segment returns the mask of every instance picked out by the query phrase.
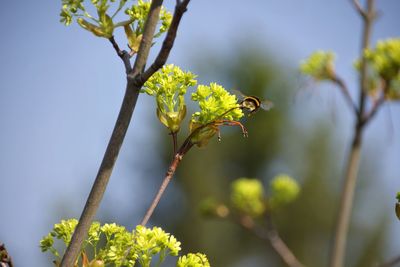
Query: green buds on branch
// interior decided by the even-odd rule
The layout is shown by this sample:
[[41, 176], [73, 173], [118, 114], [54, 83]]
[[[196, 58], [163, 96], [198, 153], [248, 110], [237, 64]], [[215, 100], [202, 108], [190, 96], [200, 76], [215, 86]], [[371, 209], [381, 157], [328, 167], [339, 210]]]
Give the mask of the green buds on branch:
[[[277, 210], [294, 201], [298, 196], [300, 192], [300, 187], [296, 181], [288, 175], [280, 174], [273, 179], [270, 184], [270, 195], [266, 195], [264, 187], [260, 180], [252, 178], [239, 178], [231, 184], [230, 204], [229, 206], [238, 213], [241, 218], [246, 217], [254, 219], [261, 217], [264, 215]], [[228, 207], [218, 202], [211, 198], [204, 200], [201, 206], [202, 213], [209, 216], [224, 218], [228, 216], [230, 212]]]
[[231, 189], [231, 193], [230, 198], [232, 206], [238, 211], [243, 214], [253, 217], [258, 217], [265, 213], [266, 207], [264, 188], [262, 184], [259, 180], [255, 179], [244, 178], [240, 178], [232, 182]]
[[272, 180], [270, 185], [271, 191], [271, 195], [269, 199], [269, 204], [272, 209], [275, 209], [292, 202], [295, 200], [300, 192], [300, 188], [298, 184], [294, 179], [287, 175], [282, 174], [277, 176]]
[[[117, 14], [121, 11], [128, 0], [120, 0], [118, 5], [113, 13], [109, 13], [110, 7], [117, 0], [91, 0], [91, 3], [95, 8], [97, 12], [97, 18], [96, 18], [88, 13], [84, 5], [84, 0], [62, 0], [62, 7], [60, 15], [61, 17], [60, 22], [68, 26], [72, 23], [74, 17], [77, 17], [77, 21], [80, 26], [97, 36], [109, 39], [113, 36], [114, 29], [118, 27], [124, 27], [125, 33], [127, 37], [128, 45], [131, 50], [131, 54], [134, 54], [138, 52], [144, 29], [144, 25], [149, 11], [151, 3], [140, 0], [135, 4], [125, 10], [125, 14], [129, 16], [128, 20], [120, 22], [115, 22], [114, 19]], [[158, 37], [163, 33], [167, 31], [172, 21], [172, 14], [162, 7], [160, 14], [160, 26], [158, 31], [154, 37]]]
[[334, 66], [335, 55], [333, 52], [327, 51], [320, 51], [315, 52], [309, 56], [309, 58], [303, 61], [300, 66], [300, 71], [304, 74], [310, 76], [317, 81], [334, 80], [336, 76], [335, 73], [335, 64]]
[[235, 95], [231, 94], [222, 87], [223, 86], [211, 82], [209, 86], [201, 85], [197, 86], [197, 91], [193, 93], [191, 99], [199, 104], [200, 111], [194, 113], [192, 116], [189, 127], [191, 133], [194, 133], [191, 138], [191, 142], [200, 147], [205, 146], [212, 137], [217, 133], [219, 133], [219, 126], [225, 125], [230, 126], [236, 125], [241, 127], [244, 134], [247, 134], [243, 126], [238, 122], [244, 115]]
[[[244, 114], [236, 96], [230, 93], [221, 86], [215, 83], [210, 83], [210, 85], [198, 85], [197, 90], [191, 95], [191, 99], [198, 103], [200, 110], [192, 114], [189, 124], [190, 135], [186, 140], [186, 144], [196, 145], [200, 147], [204, 147], [217, 132], [219, 137], [219, 126], [240, 126], [244, 135], [247, 135], [247, 131], [239, 121], [244, 115]], [[167, 65], [151, 76], [145, 84], [141, 92], [155, 97], [157, 105], [157, 115], [159, 119], [172, 133], [176, 133], [180, 130], [181, 124], [186, 114], [185, 96], [188, 88], [197, 84], [196, 75], [189, 72], [182, 71], [179, 67], [172, 65]]]
[[144, 85], [142, 92], [155, 97], [157, 105], [157, 115], [161, 123], [163, 123], [173, 134], [179, 131], [181, 123], [186, 114], [186, 108], [184, 96], [186, 93], [188, 88], [197, 84], [196, 76], [190, 72], [184, 72], [178, 67], [171, 64], [165, 66], [159, 71], [152, 75]]
[[368, 49], [364, 51], [364, 56], [366, 61], [372, 72], [372, 76], [376, 78], [375, 84], [384, 84], [379, 89], [383, 93], [385, 98], [389, 100], [400, 100], [400, 39], [399, 38], [395, 39], [388, 39], [383, 41], [379, 41], [374, 49]]
[[[137, 5], [132, 5], [132, 7], [125, 10], [125, 14], [127, 14], [130, 18], [130, 23], [123, 25], [128, 40], [128, 44], [133, 53], [137, 53], [139, 49], [140, 44], [144, 30], [144, 26], [145, 20], [149, 12], [151, 3], [139, 0]], [[167, 31], [171, 23], [172, 19], [172, 14], [162, 7], [160, 13], [160, 21], [161, 25], [158, 31], [154, 36], [154, 39], [158, 37], [163, 33]]]
[[[93, 222], [89, 231], [88, 236], [83, 245], [81, 256], [74, 265], [77, 266], [87, 267], [114, 266], [134, 266], [135, 262], [139, 262], [142, 267], [150, 267], [154, 257], [157, 256], [158, 260], [157, 267], [165, 260], [166, 256], [177, 256], [181, 248], [181, 243], [172, 235], [163, 231], [160, 227], [147, 228], [141, 225], [137, 226], [135, 230], [131, 232], [126, 230], [125, 228], [114, 223], [110, 224], [105, 224], [101, 226], [99, 222]], [[54, 239], [62, 240], [66, 246], [69, 243], [73, 232], [77, 224], [77, 219], [63, 220], [55, 225], [52, 231], [40, 241], [40, 246], [43, 252], [50, 251], [56, 258], [55, 265], [59, 267], [59, 253], [54, 247]], [[203, 267], [210, 266], [205, 255], [199, 253], [195, 254], [191, 253], [178, 259], [177, 266], [196, 266]], [[88, 260], [89, 248], [90, 248], [94, 259]]]

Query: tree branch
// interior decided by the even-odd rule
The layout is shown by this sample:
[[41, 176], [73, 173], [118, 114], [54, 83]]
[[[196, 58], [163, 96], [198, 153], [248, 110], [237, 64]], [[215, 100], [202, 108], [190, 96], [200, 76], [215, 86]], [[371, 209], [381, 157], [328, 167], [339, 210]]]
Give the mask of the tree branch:
[[175, 155], [177, 151], [177, 134], [176, 132], [172, 132], [172, 130], [170, 134], [172, 138], [173, 148], [173, 155]]
[[370, 37], [372, 28], [372, 24], [375, 16], [374, 0], [368, 0], [367, 5], [367, 11], [363, 11], [363, 10], [357, 1], [352, 2], [354, 3], [364, 22], [361, 51], [360, 50], [361, 66], [359, 85], [359, 106], [352, 143], [348, 158], [347, 165], [345, 172], [345, 177], [340, 200], [340, 206], [338, 212], [330, 258], [329, 267], [342, 267], [344, 262], [347, 239], [349, 225], [353, 203], [356, 183], [359, 167], [361, 147], [362, 135], [365, 123], [363, 121], [367, 87], [368, 89], [367, 64], [364, 55], [365, 49], [369, 47]]
[[[137, 56], [131, 74], [134, 76], [138, 75], [142, 70], [146, 64], [146, 63], [152, 43], [155, 31], [159, 18], [159, 14], [162, 6], [163, 0], [153, 0], [151, 3], [150, 10], [146, 21], [144, 27], [144, 31]], [[144, 80], [143, 84], [147, 80]]]
[[160, 200], [164, 192], [172, 178], [176, 170], [184, 155], [179, 152], [177, 153], [176, 153], [173, 160], [170, 165], [162, 183], [159, 189], [150, 206], [146, 212], [145, 215], [140, 224], [144, 226], [145, 226], [152, 215]]
[[267, 225], [265, 229], [256, 225], [253, 219], [247, 216], [246, 216], [234, 221], [236, 221], [244, 228], [249, 231], [262, 240], [267, 241], [286, 264], [290, 267], [304, 267], [304, 265], [297, 259], [293, 253], [286, 244], [281, 238], [277, 230], [273, 224], [270, 217], [267, 215], [266, 221]]
[[336, 76], [333, 78], [333, 82], [337, 84], [341, 91], [350, 108], [352, 109], [356, 117], [358, 116], [359, 112], [359, 111], [356, 105], [353, 101], [351, 97], [348, 89], [346, 84], [345, 83], [340, 77]]
[[123, 50], [124, 51], [120, 50], [120, 49], [114, 38], [114, 36], [112, 36], [109, 40], [113, 46], [118, 56], [120, 57], [124, 64], [125, 68], [126, 74], [130, 73], [132, 70], [130, 59], [131, 57], [127, 51]]
[[390, 87], [388, 82], [385, 82], [384, 85], [383, 91], [378, 100], [373, 103], [373, 105], [369, 111], [369, 112], [364, 115], [362, 122], [364, 125], [368, 123], [375, 115], [379, 109], [384, 103], [386, 99], [385, 98], [388, 92]]
[[[138, 54], [133, 68], [127, 76], [127, 82], [126, 91], [116, 123], [97, 175], [89, 195], [77, 226], [75, 230], [70, 243], [62, 259], [60, 267], [73, 267], [80, 251], [82, 243], [85, 238], [102, 199], [125, 136], [136, 104], [140, 88], [142, 84], [137, 84], [134, 79], [144, 67], [148, 56], [155, 30], [157, 24], [162, 3], [162, 0], [153, 0], [150, 9], [145, 25], [143, 36]], [[114, 49], [119, 52], [118, 46], [114, 46]]]
[[366, 12], [365, 12], [360, 3], [359, 0], [352, 0], [352, 2], [355, 8], [361, 17], [362, 16], [364, 19], [367, 15]]
[[[165, 190], [173, 176], [179, 164], [183, 157], [193, 146], [192, 140], [193, 136], [203, 129], [210, 126], [214, 125], [218, 126], [220, 124], [220, 120], [217, 119], [208, 123], [204, 124], [200, 126], [190, 133], [188, 137], [186, 138], [176, 154], [174, 154], [174, 158], [170, 165], [162, 183], [158, 191], [146, 213], [144, 217], [141, 222], [141, 225], [146, 225], [148, 221], [152, 215], [162, 196]], [[243, 133], [247, 133], [246, 129], [240, 123], [234, 125], [239, 125], [242, 129]], [[223, 116], [237, 107], [235, 107], [225, 112], [218, 117], [223, 117]], [[176, 133], [175, 133], [174, 144], [174, 151], [176, 146]]]
[[153, 63], [138, 79], [142, 80], [146, 80], [163, 66], [166, 62], [170, 52], [175, 40], [179, 24], [183, 15], [186, 11], [190, 0], [185, 0], [183, 1], [177, 1], [173, 17], [171, 24], [158, 55]]

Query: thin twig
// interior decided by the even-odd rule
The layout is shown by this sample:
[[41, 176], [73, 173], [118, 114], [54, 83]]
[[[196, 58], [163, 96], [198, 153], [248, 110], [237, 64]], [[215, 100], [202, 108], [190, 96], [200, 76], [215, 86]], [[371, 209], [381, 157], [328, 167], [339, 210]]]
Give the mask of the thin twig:
[[170, 27], [164, 40], [161, 48], [155, 60], [151, 66], [143, 73], [137, 78], [141, 80], [146, 80], [157, 71], [165, 64], [175, 40], [179, 24], [183, 15], [186, 11], [190, 0], [186, 0], [182, 1], [177, 1], [172, 21]]
[[194, 143], [191, 142], [191, 137], [192, 139], [193, 134], [200, 130], [203, 127], [199, 127], [187, 137], [183, 143], [180, 147], [178, 151], [174, 156], [174, 158], [170, 165], [162, 183], [159, 189], [150, 206], [146, 212], [145, 215], [140, 224], [145, 226], [152, 215], [160, 200], [165, 190], [172, 178], [176, 170], [184, 155], [193, 147]]
[[400, 255], [384, 263], [377, 266], [378, 267], [390, 267], [395, 266], [395, 265], [400, 263]]
[[[144, 217], [141, 222], [141, 225], [146, 225], [148, 221], [153, 213], [161, 198], [165, 190], [173, 176], [180, 162], [185, 154], [192, 148], [194, 144], [192, 141], [193, 137], [203, 129], [207, 127], [219, 126], [224, 125], [225, 122], [232, 122], [230, 121], [221, 121], [220, 118], [224, 116], [231, 111], [235, 109], [241, 107], [235, 107], [230, 109], [219, 116], [214, 120], [208, 123], [202, 125], [197, 128], [191, 132], [180, 147], [178, 151], [174, 156], [174, 158], [170, 165], [162, 183], [158, 191], [146, 213]], [[247, 133], [247, 131], [244, 127], [240, 122], [237, 122], [233, 125], [239, 125], [242, 129], [243, 133]]]
[[143, 36], [138, 54], [133, 68], [127, 76], [127, 82], [126, 91], [116, 123], [101, 164], [97, 175], [76, 228], [73, 235], [70, 243], [61, 261], [60, 267], [73, 267], [76, 260], [81, 249], [81, 246], [96, 213], [102, 199], [125, 136], [136, 104], [140, 88], [142, 84], [138, 84], [134, 81], [134, 77], [142, 70], [146, 62], [148, 56], [155, 30], [157, 24], [162, 3], [162, 0], [153, 0], [149, 12], [145, 25]]
[[114, 36], [112, 36], [109, 40], [113, 46], [118, 56], [120, 57], [124, 64], [126, 72], [126, 74], [130, 73], [132, 70], [130, 59], [130, 55], [127, 51], [123, 50], [124, 51], [120, 50], [120, 49], [117, 43], [114, 38]]
[[366, 13], [362, 7], [359, 1], [360, 0], [352, 0], [352, 2], [355, 8], [362, 17], [366, 17]]
[[170, 135], [172, 136], [173, 146], [173, 155], [175, 155], [177, 151], [177, 132], [171, 132]]
[[145, 226], [153, 213], [159, 202], [164, 192], [172, 178], [177, 168], [183, 157], [183, 153], [182, 156], [180, 153], [176, 153], [174, 158], [170, 165], [162, 183], [158, 191], [146, 213], [140, 224], [144, 226]]
[[375, 115], [379, 109], [384, 103], [386, 99], [386, 96], [388, 92], [390, 87], [388, 82], [385, 82], [384, 85], [384, 89], [383, 87], [382, 93], [378, 99], [374, 102], [370, 110], [364, 115], [363, 120], [363, 124], [367, 124]]
[[354, 2], [357, 10], [360, 14], [364, 22], [361, 51], [360, 54], [361, 61], [361, 65], [359, 87], [359, 102], [358, 115], [356, 120], [354, 134], [345, 172], [345, 176], [337, 219], [335, 228], [335, 232], [330, 257], [330, 267], [342, 267], [343, 265], [345, 255], [348, 231], [352, 208], [357, 177], [359, 169], [362, 135], [365, 123], [363, 121], [366, 97], [366, 92], [368, 87], [367, 70], [367, 63], [364, 56], [364, 50], [369, 47], [370, 37], [372, 28], [372, 24], [375, 16], [374, 0], [368, 0], [366, 11], [359, 12], [363, 9]]
[[[154, 62], [145, 72], [140, 75], [136, 76], [136, 82], [142, 84], [164, 65], [169, 55], [170, 51], [173, 46], [176, 35], [181, 19], [183, 15], [186, 11], [190, 0], [186, 0], [182, 1], [176, 1], [175, 9], [172, 21], [160, 51]], [[173, 138], [174, 154], [175, 156], [157, 193], [140, 224], [145, 226], [153, 213], [161, 198], [165, 190], [168, 185], [174, 174], [176, 169], [183, 157], [193, 145], [190, 141], [190, 136], [187, 138], [177, 153], [176, 154], [177, 142], [177, 138], [176, 133], [171, 133]]]
[[[153, 0], [151, 3], [150, 10], [144, 26], [144, 32], [140, 44], [137, 56], [133, 67], [132, 74], [135, 76], [139, 74], [143, 69], [146, 64], [147, 59], [149, 54], [157, 24], [159, 20], [159, 16], [163, 1], [164, 0]], [[148, 80], [143, 79], [142, 85]]]
[[267, 241], [286, 264], [290, 267], [305, 267], [296, 257], [280, 236], [277, 230], [273, 224], [269, 216], [266, 217], [266, 221], [267, 225], [266, 228], [258, 226], [253, 219], [247, 216], [245, 216], [239, 219], [234, 219], [234, 221], [238, 222], [242, 227], [249, 231], [262, 240]]
[[356, 105], [352, 99], [346, 84], [340, 77], [336, 76], [333, 78], [333, 82], [337, 84], [339, 87], [346, 101], [349, 106], [353, 111], [356, 117], [358, 116], [359, 112], [359, 111]]

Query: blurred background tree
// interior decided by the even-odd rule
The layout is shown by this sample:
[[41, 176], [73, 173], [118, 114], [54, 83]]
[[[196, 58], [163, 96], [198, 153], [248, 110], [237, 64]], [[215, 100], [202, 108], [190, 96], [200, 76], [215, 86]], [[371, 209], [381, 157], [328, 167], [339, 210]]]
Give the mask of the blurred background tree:
[[[214, 138], [205, 149], [194, 148], [183, 160], [171, 185], [163, 197], [150, 222], [155, 225], [163, 225], [184, 244], [183, 251], [201, 251], [207, 254], [213, 266], [285, 266], [268, 243], [253, 236], [236, 224], [227, 220], [205, 218], [198, 209], [203, 201], [210, 196], [225, 203], [229, 200], [230, 182], [240, 177], [254, 177], [260, 179], [267, 189], [270, 180], [279, 173], [288, 173], [300, 182], [302, 189], [300, 197], [273, 218], [282, 237], [302, 263], [308, 266], [324, 266], [327, 262], [329, 245], [334, 220], [335, 204], [337, 200], [343, 160], [343, 149], [335, 138], [336, 133], [331, 118], [316, 119], [305, 128], [297, 126], [299, 122], [314, 120], [307, 117], [309, 110], [303, 106], [314, 99], [302, 99], [298, 95], [299, 88], [295, 79], [296, 73], [277, 62], [276, 58], [260, 44], [253, 40], [252, 47], [242, 43], [235, 44], [234, 54], [222, 56], [217, 50], [207, 52], [207, 56], [195, 59], [195, 67], [191, 70], [198, 75], [199, 83], [207, 84], [216, 80], [227, 88], [239, 89], [245, 94], [271, 99], [276, 106], [269, 112], [261, 111], [244, 119], [244, 124], [249, 132], [249, 137], [245, 139], [237, 128], [223, 128], [221, 142]], [[381, 259], [385, 233], [385, 216], [365, 226], [362, 219], [354, 220], [349, 251], [352, 256], [348, 259], [352, 266], [372, 266]], [[146, 196], [148, 203], [155, 192], [172, 157], [172, 144], [167, 130], [159, 125], [154, 131], [159, 133], [153, 143], [155, 149], [161, 149], [162, 163], [153, 168], [153, 162], [141, 167], [154, 188], [153, 192]], [[362, 178], [362, 187], [368, 187], [370, 178], [374, 176], [374, 161], [367, 157], [363, 163]], [[131, 217], [127, 216], [126, 225], [134, 225]], [[369, 210], [370, 216], [374, 218], [373, 211]], [[305, 87], [299, 90], [310, 90]]]

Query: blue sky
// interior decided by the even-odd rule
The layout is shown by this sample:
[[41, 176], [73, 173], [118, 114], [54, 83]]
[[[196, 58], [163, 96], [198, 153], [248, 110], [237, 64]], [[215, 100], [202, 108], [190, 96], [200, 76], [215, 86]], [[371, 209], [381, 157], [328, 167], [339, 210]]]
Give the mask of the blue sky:
[[[0, 200], [2, 204], [2, 214], [0, 222], [0, 240], [5, 243], [14, 257], [17, 266], [43, 266], [47, 259], [38, 248], [38, 242], [63, 213], [78, 218], [100, 162], [113, 127], [124, 91], [125, 85], [123, 66], [107, 41], [93, 36], [76, 25], [66, 27], [59, 23], [60, 1], [6, 1], [0, 10], [0, 24], [3, 30], [0, 53], [0, 121], [2, 130], [0, 136]], [[338, 54], [338, 72], [342, 74], [354, 90], [357, 78], [352, 68], [352, 62], [359, 54], [361, 21], [354, 11], [349, 1], [294, 0], [244, 1], [206, 1], [192, 0], [183, 20], [176, 43], [168, 61], [188, 69], [192, 66], [191, 59], [211, 49], [224, 53], [232, 48], [231, 43], [256, 37], [269, 49], [279, 55], [279, 61], [291, 68], [316, 49], [330, 49]], [[138, 164], [152, 157], [151, 142], [153, 117], [152, 102], [147, 98], [141, 97], [104, 200], [118, 205], [122, 210], [131, 204], [123, 202], [124, 196], [133, 192], [120, 182], [127, 174], [132, 175], [131, 163]], [[394, 123], [393, 138], [388, 133], [387, 108], [380, 112], [376, 121], [367, 129], [366, 138], [383, 146], [384, 180], [388, 192], [392, 193], [400, 188], [400, 141], [398, 137], [400, 132], [400, 108], [398, 104], [392, 106], [391, 111]], [[382, 15], [374, 29], [373, 40], [400, 35], [398, 12], [400, 5], [399, 0], [387, 0], [376, 3]], [[339, 130], [344, 141], [351, 135], [350, 127]], [[139, 190], [136, 195], [138, 200], [146, 193]], [[318, 103], [310, 103], [310, 110], [318, 108]], [[394, 233], [400, 234], [398, 225], [393, 227]], [[344, 116], [342, 121], [345, 125], [350, 119]], [[171, 7], [175, 1], [168, 1], [166, 6]], [[139, 155], [136, 151], [150, 151]], [[138, 214], [143, 207], [137, 207]], [[143, 186], [138, 179], [138, 187]]]

